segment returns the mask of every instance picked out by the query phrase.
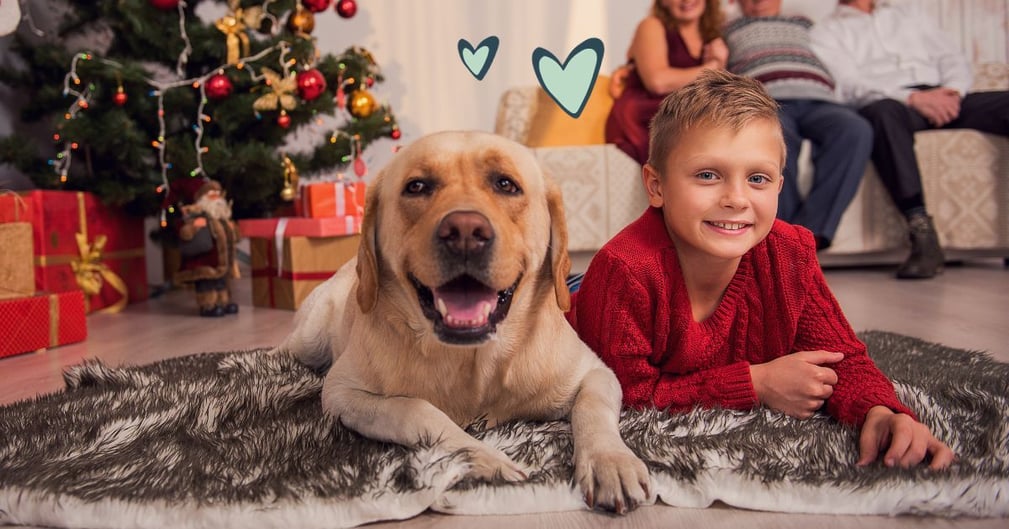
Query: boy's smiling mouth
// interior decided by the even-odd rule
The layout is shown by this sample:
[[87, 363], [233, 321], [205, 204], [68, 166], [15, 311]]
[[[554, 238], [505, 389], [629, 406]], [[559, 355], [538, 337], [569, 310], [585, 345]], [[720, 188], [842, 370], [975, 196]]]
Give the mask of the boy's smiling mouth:
[[751, 223], [734, 222], [716, 221], [705, 221], [705, 223], [722, 230], [735, 231], [739, 231], [752, 226]]

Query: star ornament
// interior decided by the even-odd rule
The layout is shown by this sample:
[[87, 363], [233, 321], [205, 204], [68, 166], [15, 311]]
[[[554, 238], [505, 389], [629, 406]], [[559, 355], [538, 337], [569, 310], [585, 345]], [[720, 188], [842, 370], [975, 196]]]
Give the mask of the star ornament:
[[270, 91], [257, 99], [253, 104], [254, 111], [268, 111], [280, 109], [287, 110], [293, 110], [297, 105], [296, 98], [292, 94], [296, 92], [297, 81], [293, 71], [288, 77], [283, 77], [269, 68], [263, 67], [261, 72], [265, 78]]

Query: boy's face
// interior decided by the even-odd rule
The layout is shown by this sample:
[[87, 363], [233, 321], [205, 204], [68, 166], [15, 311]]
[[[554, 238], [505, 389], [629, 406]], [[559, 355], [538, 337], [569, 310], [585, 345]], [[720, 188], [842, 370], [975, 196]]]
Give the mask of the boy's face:
[[683, 134], [669, 154], [660, 176], [651, 165], [646, 165], [642, 175], [651, 206], [662, 208], [667, 230], [682, 257], [738, 259], [767, 236], [775, 219], [782, 181], [783, 146], [781, 129], [778, 120], [758, 119], [748, 123], [738, 131], [725, 127], [701, 125]]

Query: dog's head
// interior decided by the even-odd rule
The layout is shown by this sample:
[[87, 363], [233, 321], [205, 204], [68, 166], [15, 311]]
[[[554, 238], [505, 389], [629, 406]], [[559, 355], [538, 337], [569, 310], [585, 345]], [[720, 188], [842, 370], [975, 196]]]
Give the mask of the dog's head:
[[565, 281], [570, 265], [560, 192], [546, 179], [529, 149], [502, 137], [482, 132], [445, 132], [425, 136], [399, 151], [373, 182], [367, 196], [358, 261], [357, 300], [363, 313], [371, 312], [377, 304], [388, 301], [413, 305], [405, 309], [422, 320], [427, 319], [439, 341], [451, 344], [477, 344], [488, 340], [509, 314], [515, 296], [544, 297], [552, 292], [560, 309], [567, 311], [570, 301]]

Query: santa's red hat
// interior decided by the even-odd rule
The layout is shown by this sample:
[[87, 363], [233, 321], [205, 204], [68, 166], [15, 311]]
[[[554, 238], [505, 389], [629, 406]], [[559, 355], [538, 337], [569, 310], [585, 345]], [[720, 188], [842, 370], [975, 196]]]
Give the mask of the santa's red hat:
[[204, 176], [188, 177], [177, 179], [171, 182], [169, 202], [176, 203], [192, 204], [196, 202], [204, 195], [211, 190], [222, 191], [222, 187], [220, 183]]

